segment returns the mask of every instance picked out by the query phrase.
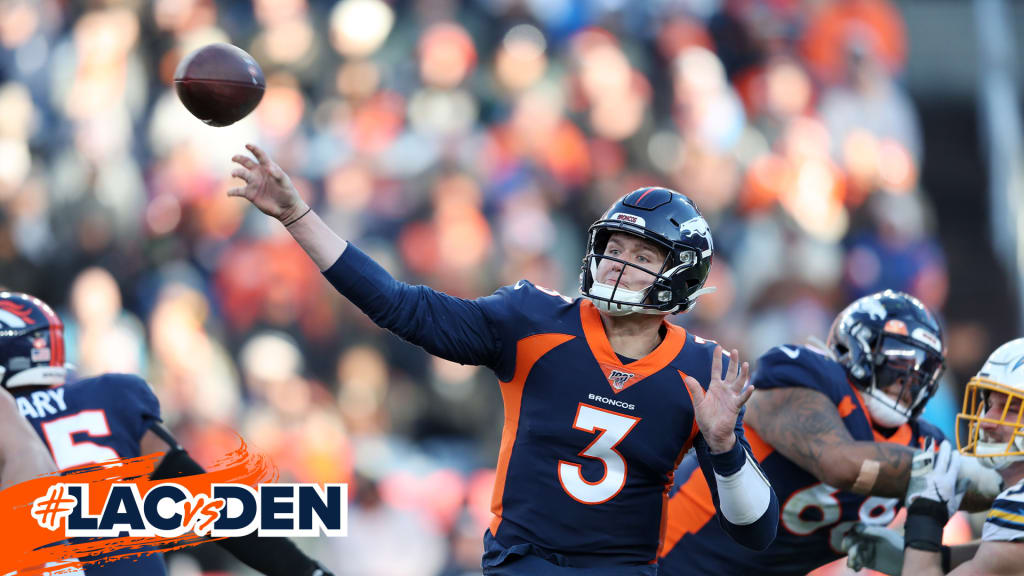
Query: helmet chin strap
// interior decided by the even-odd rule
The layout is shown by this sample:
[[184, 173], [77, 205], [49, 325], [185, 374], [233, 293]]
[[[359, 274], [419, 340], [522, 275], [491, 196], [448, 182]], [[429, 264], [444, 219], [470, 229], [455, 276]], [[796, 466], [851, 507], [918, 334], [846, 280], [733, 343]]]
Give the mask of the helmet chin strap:
[[688, 298], [688, 302], [695, 302], [698, 297], [707, 294], [713, 293], [717, 291], [717, 287], [713, 286], [706, 286], [697, 290], [691, 294]]

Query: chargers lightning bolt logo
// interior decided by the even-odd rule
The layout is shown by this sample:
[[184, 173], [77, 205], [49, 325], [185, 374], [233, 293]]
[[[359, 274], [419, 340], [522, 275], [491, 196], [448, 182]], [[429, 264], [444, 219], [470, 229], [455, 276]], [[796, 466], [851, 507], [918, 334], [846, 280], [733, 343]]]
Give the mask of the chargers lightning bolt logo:
[[1024, 364], [1024, 356], [1022, 356], [1022, 357], [1018, 359], [1011, 369], [1011, 371], [1015, 371]]

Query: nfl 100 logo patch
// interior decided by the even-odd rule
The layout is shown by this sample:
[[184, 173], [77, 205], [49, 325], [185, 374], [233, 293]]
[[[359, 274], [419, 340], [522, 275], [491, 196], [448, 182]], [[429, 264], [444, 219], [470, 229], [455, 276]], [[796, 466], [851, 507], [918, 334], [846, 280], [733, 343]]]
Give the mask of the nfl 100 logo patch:
[[628, 381], [636, 375], [634, 374], [619, 370], [612, 370], [608, 377], [610, 383], [615, 390], [622, 390]]

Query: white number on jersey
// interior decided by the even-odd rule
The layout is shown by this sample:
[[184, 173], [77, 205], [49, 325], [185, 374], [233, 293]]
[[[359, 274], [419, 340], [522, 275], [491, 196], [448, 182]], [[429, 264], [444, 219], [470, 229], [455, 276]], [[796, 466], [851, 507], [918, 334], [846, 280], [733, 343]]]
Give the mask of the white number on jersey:
[[583, 477], [581, 464], [559, 460], [558, 473], [561, 484], [566, 493], [579, 502], [592, 505], [606, 502], [618, 494], [625, 484], [627, 469], [626, 461], [615, 448], [630, 432], [641, 419], [580, 403], [575, 418], [573, 428], [590, 433], [598, 432], [598, 437], [578, 455], [602, 461], [605, 472], [603, 478], [593, 483]]
[[[859, 521], [868, 524], [886, 526], [895, 518], [898, 499], [872, 496], [865, 499], [858, 511], [858, 520], [838, 523], [841, 516], [840, 502], [835, 496], [839, 490], [823, 483], [818, 483], [793, 493], [783, 507], [781, 520], [783, 527], [793, 534], [805, 536], [825, 527], [831, 527], [829, 540], [833, 550], [840, 554], [842, 538], [850, 528]], [[813, 508], [818, 509], [817, 513], [807, 514]]]
[[58, 469], [63, 470], [74, 467], [118, 458], [119, 456], [112, 448], [89, 442], [74, 442], [72, 438], [74, 434], [86, 432], [92, 438], [111, 436], [104, 410], [84, 410], [72, 415], [41, 423], [46, 440]]

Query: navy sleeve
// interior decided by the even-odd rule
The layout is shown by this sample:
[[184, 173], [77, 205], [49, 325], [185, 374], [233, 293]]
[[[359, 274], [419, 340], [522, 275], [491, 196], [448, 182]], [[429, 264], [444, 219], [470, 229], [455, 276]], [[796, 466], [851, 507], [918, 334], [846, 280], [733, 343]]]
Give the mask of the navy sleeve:
[[[720, 525], [737, 543], [747, 548], [758, 551], [766, 549], [774, 541], [780, 516], [778, 499], [763, 470], [752, 455], [752, 451], [743, 433], [742, 420], [745, 408], [743, 408], [737, 420], [736, 431], [737, 441], [731, 451], [725, 453], [712, 455], [702, 435], [698, 435], [694, 443], [695, 450], [700, 467], [709, 487]], [[721, 512], [715, 472], [724, 477], [736, 473], [747, 460], [755, 466], [769, 485], [770, 504], [760, 518], [751, 524], [739, 525], [729, 522]]]
[[840, 366], [820, 353], [803, 346], [778, 346], [763, 354], [758, 360], [758, 366], [751, 379], [752, 384], [758, 389], [765, 389], [795, 387], [809, 388], [823, 393], [835, 402], [839, 402], [845, 394], [847, 389], [845, 374]]
[[368, 256], [350, 243], [342, 255], [323, 275], [331, 284], [379, 326], [439, 357], [463, 364], [482, 365], [497, 369], [508, 360], [502, 354], [503, 342], [499, 325], [510, 314], [512, 308], [508, 305], [509, 289], [503, 289], [488, 297], [474, 300], [456, 298], [424, 286], [413, 286], [398, 281]]
[[133, 437], [138, 441], [155, 421], [162, 421], [159, 401], [145, 380], [135, 375], [123, 374], [108, 374], [104, 376], [103, 386], [108, 387], [117, 407], [117, 413], [129, 418], [128, 423]]

